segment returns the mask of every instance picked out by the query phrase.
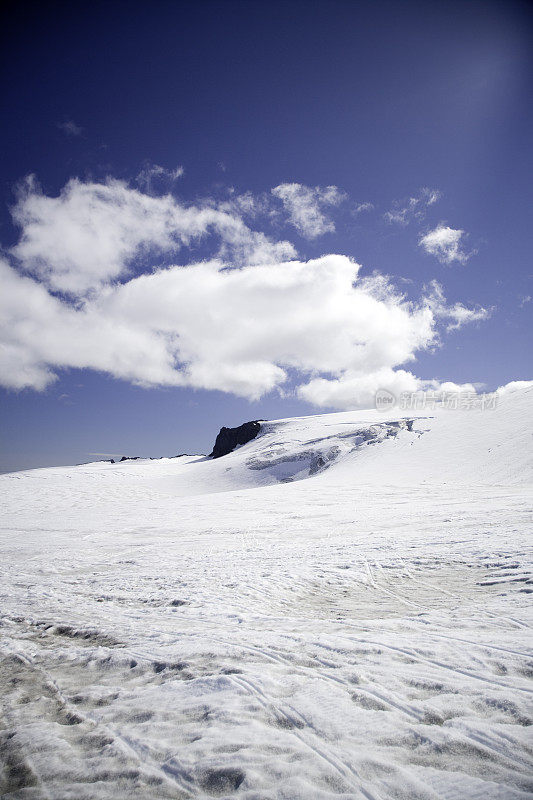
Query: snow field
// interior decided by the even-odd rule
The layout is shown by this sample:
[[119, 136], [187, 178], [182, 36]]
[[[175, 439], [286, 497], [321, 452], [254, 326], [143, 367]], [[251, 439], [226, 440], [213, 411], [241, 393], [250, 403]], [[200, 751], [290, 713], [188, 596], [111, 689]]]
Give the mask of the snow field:
[[247, 800], [356, 798], [493, 799], [533, 797], [531, 729], [533, 658], [531, 635], [531, 390], [508, 392], [494, 411], [379, 416], [376, 412], [355, 412], [267, 423], [257, 439], [216, 461], [193, 457], [49, 469], [2, 476], [0, 675], [4, 719], [0, 730], [1, 792], [7, 798], [98, 798], [243, 798]]

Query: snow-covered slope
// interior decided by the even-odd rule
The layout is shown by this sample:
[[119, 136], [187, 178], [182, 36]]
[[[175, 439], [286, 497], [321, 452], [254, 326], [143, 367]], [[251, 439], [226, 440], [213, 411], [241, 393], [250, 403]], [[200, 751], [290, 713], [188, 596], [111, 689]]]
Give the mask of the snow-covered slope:
[[[376, 410], [347, 412], [263, 422], [258, 437], [220, 459], [192, 456], [154, 461], [138, 460], [115, 465], [97, 464], [85, 467], [103, 475], [119, 474], [122, 480], [142, 481], [143, 485], [179, 496], [187, 496], [297, 481], [326, 473], [328, 483], [398, 485], [424, 483], [533, 483], [532, 431], [533, 386], [500, 392], [495, 404], [486, 409], [455, 410], [439, 406], [425, 411], [380, 413]], [[76, 479], [73, 471], [69, 470], [70, 480]]]
[[502, 391], [494, 410], [430, 410], [407, 413], [349, 412], [264, 423], [257, 438], [216, 461], [199, 456], [38, 470], [1, 476], [0, 687], [5, 711], [0, 733], [1, 791], [8, 798], [244, 798], [248, 800], [358, 798], [447, 798], [527, 798], [532, 794], [530, 737], [533, 664], [530, 603], [532, 587], [530, 550], [532, 478], [531, 449], [532, 389]]

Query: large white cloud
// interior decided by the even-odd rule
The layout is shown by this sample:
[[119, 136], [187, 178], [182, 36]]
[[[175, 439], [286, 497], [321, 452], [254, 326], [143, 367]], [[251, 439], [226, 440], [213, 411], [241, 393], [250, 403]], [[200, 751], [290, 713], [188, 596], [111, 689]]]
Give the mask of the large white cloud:
[[158, 331], [144, 328], [127, 319], [119, 319], [103, 313], [95, 302], [88, 301], [77, 306], [71, 305], [50, 294], [44, 285], [30, 278], [21, 276], [4, 261], [0, 261], [0, 281], [2, 288], [0, 296], [0, 372], [2, 385], [14, 388], [30, 387], [41, 390], [55, 378], [55, 370], [59, 368], [79, 367], [103, 371], [116, 377], [149, 385], [180, 383], [179, 375], [174, 373], [174, 360], [172, 352], [164, 338]]
[[[31, 178], [21, 191], [12, 214], [22, 233], [8, 260], [0, 260], [0, 384], [12, 388], [45, 389], [63, 368], [93, 369], [144, 386], [185, 386], [226, 391], [253, 399], [284, 386], [290, 373], [299, 396], [321, 406], [354, 407], [368, 405], [379, 387], [398, 393], [417, 389], [424, 383], [405, 367], [414, 361], [418, 352], [438, 344], [440, 328], [452, 330], [488, 316], [487, 309], [447, 304], [441, 287], [433, 281], [415, 304], [404, 299], [385, 276], [359, 277], [359, 265], [343, 255], [330, 255], [306, 262], [298, 261], [291, 242], [277, 241], [249, 225], [272, 217], [274, 198], [281, 199], [293, 225], [309, 239], [334, 228], [326, 212], [346, 199], [337, 187], [311, 188], [298, 184], [280, 184], [270, 195], [234, 194], [222, 201], [207, 197], [191, 205], [179, 201], [172, 195], [150, 195], [113, 178], [101, 183], [70, 180], [57, 197], [45, 196]], [[183, 265], [161, 266], [184, 247], [199, 247], [202, 260], [187, 253]], [[414, 205], [434, 203], [438, 195], [424, 189]], [[146, 180], [165, 177], [163, 169], [147, 166]]]
[[385, 385], [399, 391], [412, 388], [418, 379], [398, 367], [414, 360], [417, 351], [433, 346], [437, 339], [437, 323], [445, 308], [444, 297], [425, 299], [415, 305], [402, 299], [383, 277], [358, 279], [359, 266], [344, 255], [331, 255], [307, 262], [296, 261], [228, 269], [219, 261], [169, 267], [113, 285], [106, 285], [74, 303], [53, 295], [43, 283], [21, 275], [5, 261], [0, 263], [0, 279], [4, 287], [0, 300], [0, 373], [3, 385], [17, 389], [24, 387], [43, 389], [62, 368], [90, 368], [145, 386], [185, 386], [221, 390], [254, 399], [283, 384], [290, 369], [300, 376], [300, 395], [319, 405], [364, 406], [372, 392]]
[[208, 205], [183, 205], [171, 195], [154, 196], [135, 190], [122, 181], [109, 178], [105, 183], [83, 182], [77, 179], [71, 179], [57, 197], [49, 197], [40, 192], [35, 180], [29, 179], [21, 190], [18, 202], [12, 210], [14, 220], [21, 229], [21, 239], [11, 252], [25, 268], [37, 275], [55, 290], [79, 295], [127, 274], [135, 259], [141, 256], [173, 253], [209, 234], [215, 234], [220, 241], [219, 254], [235, 263], [253, 264], [295, 257], [296, 251], [288, 241], [272, 241], [264, 233], [251, 230], [239, 215]]

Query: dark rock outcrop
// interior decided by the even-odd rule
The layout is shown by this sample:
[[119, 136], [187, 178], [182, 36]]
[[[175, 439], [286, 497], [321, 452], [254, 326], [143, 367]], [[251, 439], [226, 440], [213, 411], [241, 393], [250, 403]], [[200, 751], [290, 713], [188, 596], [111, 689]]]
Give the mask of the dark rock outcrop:
[[222, 427], [217, 437], [212, 451], [210, 456], [214, 458], [218, 458], [232, 452], [236, 446], [245, 444], [256, 437], [260, 429], [260, 421], [251, 421], [234, 428], [230, 428]]

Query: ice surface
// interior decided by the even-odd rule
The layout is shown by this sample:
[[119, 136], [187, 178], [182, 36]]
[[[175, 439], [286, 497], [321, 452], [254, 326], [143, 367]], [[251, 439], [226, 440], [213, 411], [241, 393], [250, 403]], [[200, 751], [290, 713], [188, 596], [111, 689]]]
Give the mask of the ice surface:
[[533, 678], [530, 601], [533, 588], [530, 549], [532, 494], [531, 434], [532, 390], [503, 393], [495, 409], [406, 413], [351, 412], [264, 423], [257, 439], [214, 462], [201, 456], [36, 470], [0, 476], [2, 502], [0, 606], [2, 723], [0, 743], [2, 797], [35, 800], [220, 797], [253, 800], [327, 798], [485, 800], [533, 796], [531, 731]]

